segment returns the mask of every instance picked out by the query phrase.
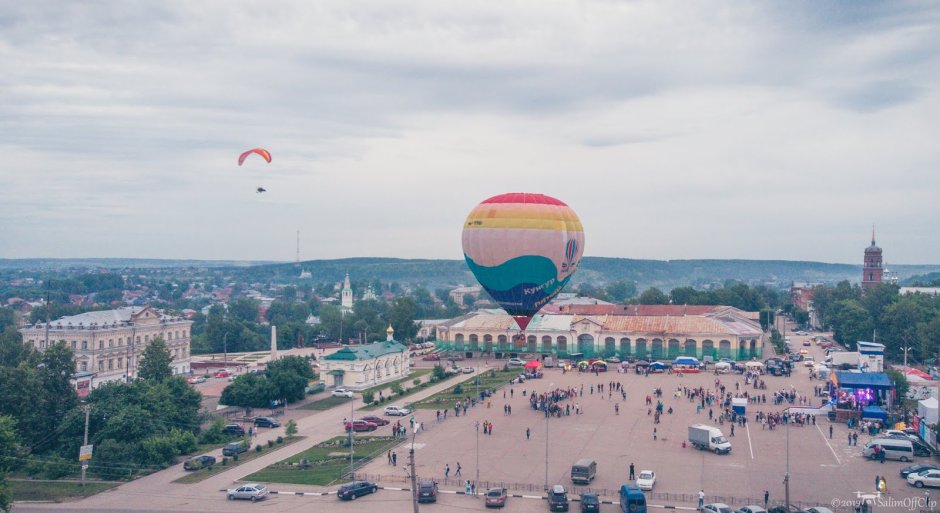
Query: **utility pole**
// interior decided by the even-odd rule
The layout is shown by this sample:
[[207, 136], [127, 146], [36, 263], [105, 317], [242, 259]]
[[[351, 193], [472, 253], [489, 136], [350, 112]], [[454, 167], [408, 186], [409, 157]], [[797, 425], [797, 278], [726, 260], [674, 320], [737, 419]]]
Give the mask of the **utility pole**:
[[350, 460], [350, 480], [355, 482], [354, 473], [354, 413], [355, 397], [350, 398], [351, 412], [349, 428], [349, 438]]
[[413, 513], [419, 513], [418, 498], [418, 492], [416, 478], [415, 456], [414, 443], [419, 424], [416, 423], [415, 427], [413, 429], [412, 442], [409, 453], [410, 476], [412, 497], [413, 509]]
[[789, 413], [789, 407], [786, 412], [787, 416], [786, 423], [786, 472], [784, 480], [785, 492], [785, 506], [788, 513], [790, 512], [790, 491], [789, 486], [790, 482], [789, 461], [790, 452], [789, 449], [789, 425], [792, 420]]
[[227, 366], [227, 333], [226, 331], [223, 335], [223, 349], [224, 359], [223, 364], [226, 368]]
[[[89, 422], [91, 406], [87, 404], [82, 406], [82, 409], [85, 415], [83, 447], [88, 446]], [[84, 488], [86, 484], [86, 472], [88, 464], [86, 460], [82, 460], [81, 465], [81, 480], [82, 488]]]

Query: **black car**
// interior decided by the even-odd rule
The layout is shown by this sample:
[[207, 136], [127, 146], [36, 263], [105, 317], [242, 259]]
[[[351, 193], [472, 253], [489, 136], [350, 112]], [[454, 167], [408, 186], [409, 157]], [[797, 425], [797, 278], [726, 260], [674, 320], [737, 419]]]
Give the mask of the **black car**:
[[436, 502], [438, 493], [438, 487], [437, 482], [430, 480], [423, 480], [418, 482], [418, 503], [424, 503], [426, 502], [431, 503]]
[[588, 512], [595, 513], [600, 511], [600, 502], [597, 494], [593, 493], [585, 493], [581, 495], [581, 509], [582, 513], [586, 513]]
[[376, 492], [378, 488], [377, 484], [366, 481], [356, 481], [342, 486], [338, 489], [337, 494], [338, 498], [342, 500], [353, 500], [358, 497]]
[[259, 417], [254, 420], [254, 426], [259, 427], [274, 428], [282, 426], [277, 420], [270, 417]]
[[243, 442], [233, 442], [227, 444], [223, 447], [222, 452], [223, 456], [234, 456], [240, 453], [248, 451], [248, 445]]
[[204, 468], [211, 469], [216, 462], [216, 458], [208, 455], [202, 455], [185, 461], [183, 466], [186, 471], [195, 471]]
[[900, 471], [900, 476], [906, 479], [908, 475], [913, 474], [917, 474], [923, 471], [928, 470], [940, 470], [940, 466], [933, 465], [929, 464], [917, 464], [902, 468]]
[[548, 502], [550, 511], [562, 511], [567, 512], [569, 508], [569, 503], [566, 492], [563, 486], [559, 485], [554, 485], [548, 493]]
[[223, 433], [227, 435], [231, 435], [244, 436], [246, 435], [246, 431], [241, 425], [237, 424], [227, 424], [223, 429]]

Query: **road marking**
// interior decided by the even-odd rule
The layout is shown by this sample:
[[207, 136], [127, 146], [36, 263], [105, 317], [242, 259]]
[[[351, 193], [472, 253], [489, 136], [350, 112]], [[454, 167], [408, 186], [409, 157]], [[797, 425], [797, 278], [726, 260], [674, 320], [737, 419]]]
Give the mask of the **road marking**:
[[841, 465], [841, 461], [833, 448], [818, 424], [815, 424], [816, 427], [823, 439], [827, 446], [828, 447], [838, 463]]
[[749, 447], [750, 453], [752, 460], [754, 459], [754, 455], [753, 450], [750, 433], [749, 430], [749, 425], [745, 422], [745, 427], [746, 429]]

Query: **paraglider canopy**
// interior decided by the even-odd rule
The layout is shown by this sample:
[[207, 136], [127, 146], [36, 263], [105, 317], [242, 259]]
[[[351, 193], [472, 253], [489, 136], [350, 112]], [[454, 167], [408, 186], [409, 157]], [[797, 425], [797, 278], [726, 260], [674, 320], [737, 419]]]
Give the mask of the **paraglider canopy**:
[[269, 163], [272, 161], [272, 157], [271, 153], [267, 150], [262, 148], [254, 148], [244, 152], [239, 156], [238, 161], [238, 165], [241, 166], [244, 162], [251, 154], [255, 154], [259, 155], [263, 158]]

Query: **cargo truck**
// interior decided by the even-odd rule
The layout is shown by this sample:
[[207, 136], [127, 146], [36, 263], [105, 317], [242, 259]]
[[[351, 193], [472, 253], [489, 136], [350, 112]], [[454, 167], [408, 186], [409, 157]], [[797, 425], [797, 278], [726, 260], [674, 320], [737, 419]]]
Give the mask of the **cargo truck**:
[[699, 424], [688, 426], [688, 438], [692, 446], [702, 450], [707, 450], [715, 452], [717, 454], [727, 454], [731, 452], [731, 444], [724, 436], [720, 429], [710, 426]]

